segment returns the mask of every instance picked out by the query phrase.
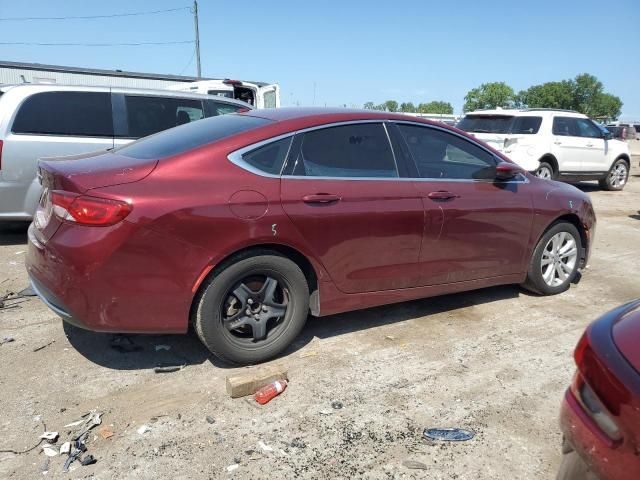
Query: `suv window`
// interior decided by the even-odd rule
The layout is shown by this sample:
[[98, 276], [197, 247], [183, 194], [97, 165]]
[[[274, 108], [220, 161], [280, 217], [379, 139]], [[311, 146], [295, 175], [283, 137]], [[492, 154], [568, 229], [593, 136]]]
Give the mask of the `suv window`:
[[554, 117], [553, 119], [552, 134], [560, 136], [578, 136], [577, 129], [575, 122], [575, 118], [569, 117], [559, 116], [561, 117]]
[[536, 116], [522, 116], [518, 117], [515, 117], [514, 120], [512, 127], [511, 125], [510, 133], [515, 134], [537, 134], [540, 128], [542, 121], [542, 117]]
[[248, 164], [264, 172], [274, 175], [280, 174], [293, 137], [289, 137], [265, 145], [242, 155], [242, 160]]
[[578, 133], [579, 137], [598, 138], [602, 137], [602, 132], [590, 119], [579, 118], [575, 120], [577, 125]]
[[202, 102], [199, 100], [170, 97], [150, 96], [139, 96], [125, 95], [125, 101], [127, 110], [128, 128], [128, 138], [139, 138], [199, 119], [204, 117]]
[[12, 129], [12, 133], [25, 134], [36, 134], [93, 137], [113, 137], [113, 124], [110, 92], [41, 92], [30, 96], [24, 101], [17, 114]]
[[457, 127], [467, 132], [482, 133], [513, 134], [534, 134], [538, 133], [542, 120], [541, 116], [519, 116], [497, 115], [467, 115], [458, 123]]
[[158, 159], [178, 154], [231, 136], [252, 129], [257, 128], [272, 122], [271, 120], [243, 115], [222, 115], [224, 116], [211, 117], [200, 121], [187, 124], [171, 130], [166, 130], [151, 136], [139, 140], [115, 150], [119, 154], [138, 159]]
[[301, 145], [293, 175], [337, 177], [398, 177], [396, 165], [386, 133], [381, 123], [362, 123], [314, 130], [303, 134]]
[[399, 129], [407, 144], [417, 168], [420, 178], [465, 179], [495, 179], [495, 171], [496, 161], [493, 155], [476, 145], [456, 135], [433, 128], [412, 125], [398, 124]]

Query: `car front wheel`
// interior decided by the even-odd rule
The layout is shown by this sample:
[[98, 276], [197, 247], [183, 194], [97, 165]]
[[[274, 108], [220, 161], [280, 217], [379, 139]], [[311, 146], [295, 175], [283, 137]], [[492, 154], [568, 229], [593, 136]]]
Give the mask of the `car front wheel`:
[[238, 257], [214, 274], [201, 289], [197, 299], [194, 323], [197, 334], [210, 351], [221, 358], [240, 364], [252, 364], [266, 361], [283, 351], [297, 336], [305, 324], [309, 309], [309, 292], [306, 279], [300, 268], [292, 261], [274, 252], [266, 252], [258, 255]]
[[623, 189], [627, 182], [629, 173], [629, 168], [627, 162], [622, 159], [617, 159], [614, 163], [605, 178], [599, 181], [600, 187], [606, 190], [613, 191], [619, 191]]
[[530, 290], [543, 295], [554, 295], [567, 290], [578, 274], [581, 248], [581, 238], [579, 232], [573, 224], [566, 222], [559, 222], [547, 230], [538, 242], [531, 259], [526, 281], [523, 286]]
[[539, 178], [550, 180], [554, 180], [555, 176], [553, 168], [549, 163], [545, 162], [540, 162], [538, 169], [536, 170], [535, 175]]

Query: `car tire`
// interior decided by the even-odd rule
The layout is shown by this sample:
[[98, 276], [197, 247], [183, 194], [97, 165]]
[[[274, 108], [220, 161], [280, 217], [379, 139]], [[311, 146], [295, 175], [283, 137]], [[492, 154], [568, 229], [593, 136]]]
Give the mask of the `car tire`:
[[527, 277], [523, 285], [526, 289], [542, 295], [553, 295], [561, 293], [567, 290], [578, 274], [582, 245], [580, 233], [573, 224], [562, 221], [554, 224], [542, 235], [535, 248], [530, 261]]
[[602, 189], [609, 191], [621, 191], [627, 183], [629, 174], [629, 164], [623, 159], [617, 159], [612, 165], [605, 178], [599, 180], [599, 184]]
[[233, 258], [214, 272], [201, 288], [195, 302], [194, 326], [199, 337], [206, 347], [217, 356], [235, 364], [253, 364], [263, 362], [276, 356], [292, 343], [304, 326], [309, 312], [309, 288], [302, 270], [292, 261], [276, 252], [263, 251]]
[[548, 162], [540, 161], [538, 168], [535, 172], [535, 175], [539, 178], [547, 179], [549, 180], [553, 180], [556, 178], [556, 174], [551, 164], [547, 163]]

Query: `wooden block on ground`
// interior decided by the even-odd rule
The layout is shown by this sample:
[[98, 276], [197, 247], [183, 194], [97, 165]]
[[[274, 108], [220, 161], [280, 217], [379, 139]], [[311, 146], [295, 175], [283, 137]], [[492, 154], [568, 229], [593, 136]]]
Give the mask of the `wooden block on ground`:
[[254, 394], [260, 388], [276, 380], [288, 379], [288, 368], [282, 365], [268, 365], [264, 366], [249, 367], [245, 370], [232, 375], [228, 376], [226, 380], [226, 388], [227, 392], [232, 398], [236, 398]]

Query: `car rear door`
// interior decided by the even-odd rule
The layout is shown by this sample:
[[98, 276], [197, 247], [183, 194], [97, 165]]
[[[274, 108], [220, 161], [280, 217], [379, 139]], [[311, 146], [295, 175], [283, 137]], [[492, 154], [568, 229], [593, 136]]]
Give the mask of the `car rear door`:
[[440, 128], [407, 123], [398, 123], [398, 131], [406, 143], [415, 164], [415, 186], [424, 202], [425, 216], [433, 215], [434, 208], [441, 210], [444, 218], [441, 230], [436, 238], [427, 229], [420, 256], [421, 274], [421, 285], [433, 285], [503, 276], [523, 272], [533, 217], [532, 201], [527, 178], [523, 175], [509, 181], [495, 181], [496, 158], [487, 150], [461, 136]]
[[583, 160], [584, 156], [589, 154], [588, 139], [580, 136], [577, 123], [578, 118], [566, 116], [555, 116], [553, 119], [553, 124], [552, 128], [553, 140], [552, 150], [558, 160], [560, 172], [564, 173], [577, 172], [583, 172], [585, 168]]
[[344, 292], [353, 293], [412, 287], [419, 282], [418, 261], [424, 225], [422, 200], [410, 181], [400, 178], [385, 126], [380, 122], [356, 122], [319, 128], [297, 134], [281, 182], [281, 202], [284, 210], [316, 256], [323, 264], [337, 288]]

